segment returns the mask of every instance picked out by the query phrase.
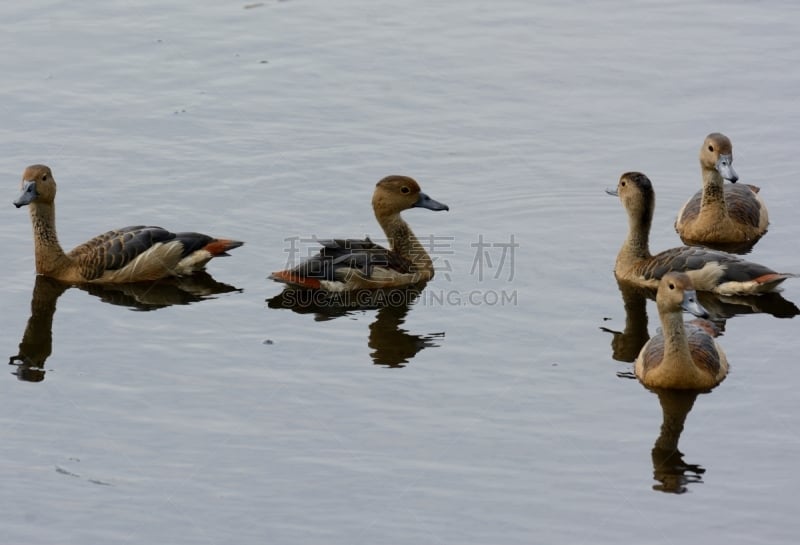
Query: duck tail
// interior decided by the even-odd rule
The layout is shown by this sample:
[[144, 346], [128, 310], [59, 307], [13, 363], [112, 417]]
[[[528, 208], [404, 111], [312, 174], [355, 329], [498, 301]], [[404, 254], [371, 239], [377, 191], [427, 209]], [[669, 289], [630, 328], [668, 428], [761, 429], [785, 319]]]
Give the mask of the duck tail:
[[762, 293], [772, 291], [781, 283], [788, 278], [796, 277], [799, 275], [792, 273], [768, 273], [753, 279], [753, 280], [758, 286], [757, 293]]
[[203, 249], [209, 252], [213, 257], [228, 256], [228, 251], [242, 246], [245, 242], [227, 239], [215, 239], [205, 245]]

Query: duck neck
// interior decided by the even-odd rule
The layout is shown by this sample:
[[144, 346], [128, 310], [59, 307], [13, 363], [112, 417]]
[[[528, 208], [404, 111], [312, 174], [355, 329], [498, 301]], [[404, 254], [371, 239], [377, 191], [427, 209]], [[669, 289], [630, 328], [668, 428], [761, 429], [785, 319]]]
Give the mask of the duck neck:
[[727, 209], [724, 194], [724, 180], [716, 169], [703, 169], [702, 173], [703, 181], [703, 190], [701, 200], [701, 210], [706, 214], [714, 214], [719, 220], [727, 215]]
[[632, 212], [629, 216], [629, 232], [618, 257], [618, 261], [629, 262], [644, 259], [649, 259], [651, 256], [649, 249], [649, 237], [652, 221], [653, 211], [651, 206], [645, 206], [640, 213]]
[[688, 342], [686, 336], [682, 313], [673, 311], [674, 312], [660, 312], [660, 318], [664, 340], [664, 361], [669, 363], [672, 375], [689, 376], [696, 374], [696, 368], [694, 365]]
[[36, 269], [37, 273], [49, 275], [70, 261], [58, 242], [55, 226], [55, 212], [53, 203], [41, 203], [35, 202], [30, 205], [30, 212], [32, 223], [34, 239]]
[[414, 234], [409, 226], [401, 217], [399, 213], [383, 217], [377, 217], [378, 221], [388, 238], [392, 251], [409, 263], [410, 272], [433, 271], [433, 265], [432, 260], [423, 246]]

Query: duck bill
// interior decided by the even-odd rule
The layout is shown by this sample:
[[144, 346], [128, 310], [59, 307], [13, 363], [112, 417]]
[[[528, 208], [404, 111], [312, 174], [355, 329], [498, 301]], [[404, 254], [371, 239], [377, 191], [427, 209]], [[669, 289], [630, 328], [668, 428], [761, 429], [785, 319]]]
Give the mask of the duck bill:
[[21, 193], [18, 196], [12, 203], [18, 208], [29, 204], [37, 197], [36, 186], [35, 181], [24, 181], [23, 184]]
[[606, 188], [605, 191], [608, 195], [615, 196], [619, 196], [616, 188]]
[[443, 211], [441, 210], [449, 211], [449, 207], [446, 205], [435, 200], [431, 198], [425, 193], [420, 193], [417, 201], [412, 207], [417, 207], [424, 208], [436, 211]]
[[700, 318], [708, 318], [709, 314], [703, 306], [699, 304], [695, 290], [685, 290], [682, 305], [684, 310]]
[[718, 162], [717, 160], [716, 168], [720, 175], [726, 180], [732, 183], [736, 183], [738, 180], [738, 176], [732, 166], [732, 156], [727, 154], [725, 155], [720, 155]]

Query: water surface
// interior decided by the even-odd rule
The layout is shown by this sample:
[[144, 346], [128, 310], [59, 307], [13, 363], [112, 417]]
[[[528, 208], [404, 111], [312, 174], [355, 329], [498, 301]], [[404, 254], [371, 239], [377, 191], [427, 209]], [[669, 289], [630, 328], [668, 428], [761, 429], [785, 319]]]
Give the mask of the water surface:
[[[799, 529], [793, 493], [798, 487], [796, 320], [756, 312], [745, 302], [734, 308], [721, 339], [733, 371], [710, 395], [658, 397], [627, 377], [632, 368], [614, 330], [635, 344], [657, 328], [653, 302], [628, 300], [633, 327], [611, 269], [627, 225], [619, 201], [603, 194], [625, 170], [642, 170], [653, 180], [658, 200], [651, 245], [656, 250], [680, 244], [671, 226], [678, 208], [700, 185], [697, 151], [706, 133], [719, 130], [731, 137], [741, 182], [760, 184], [773, 224], [749, 257], [778, 269], [797, 272], [796, 141], [800, 14], [793, 3], [598, 2], [594, 3], [503, 1], [386, 2], [288, 0], [254, 5], [211, 2], [38, 2], [0, 6], [2, 116], [0, 165], [9, 204], [0, 215], [4, 261], [0, 342], [9, 357], [25, 353], [34, 366], [9, 366], [1, 382], [3, 543], [619, 543], [794, 543]], [[439, 274], [407, 307], [302, 313], [269, 305], [282, 289], [265, 276], [287, 264], [292, 241], [331, 236], [381, 238], [368, 203], [376, 180], [392, 172], [414, 176], [432, 197], [450, 205], [450, 213], [412, 210], [405, 214], [417, 233], [434, 243]], [[147, 223], [245, 240], [248, 244], [209, 266], [213, 289], [166, 287], [155, 292], [63, 289], [35, 279], [29, 218], [11, 205], [22, 169], [34, 161], [50, 164], [59, 183], [58, 223], [61, 242], [69, 248], [108, 228]], [[788, 281], [782, 297], [800, 302], [800, 283]]]

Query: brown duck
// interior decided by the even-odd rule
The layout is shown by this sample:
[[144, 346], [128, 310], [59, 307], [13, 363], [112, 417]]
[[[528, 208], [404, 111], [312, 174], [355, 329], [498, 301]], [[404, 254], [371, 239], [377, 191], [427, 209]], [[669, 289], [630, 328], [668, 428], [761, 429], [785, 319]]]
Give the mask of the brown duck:
[[707, 390], [719, 384], [728, 373], [728, 362], [725, 354], [710, 332], [715, 330], [693, 323], [685, 323], [682, 314], [683, 309], [703, 319], [708, 315], [699, 303], [689, 277], [683, 273], [672, 272], [664, 275], [659, 283], [656, 301], [662, 329], [643, 346], [634, 365], [635, 374], [644, 385], [653, 388]]
[[385, 248], [367, 239], [340, 239], [319, 241], [323, 247], [317, 255], [293, 268], [272, 273], [269, 278], [295, 286], [337, 292], [410, 286], [428, 281], [434, 276], [433, 261], [423, 246], [400, 215], [402, 211], [412, 208], [424, 208], [436, 211], [449, 210], [448, 206], [433, 199], [421, 191], [419, 184], [408, 176], [390, 175], [377, 182], [372, 201], [375, 217], [388, 238], [390, 248]]
[[239, 241], [214, 238], [203, 234], [191, 232], [173, 233], [160, 227], [140, 225], [109, 231], [90, 240], [65, 253], [58, 241], [55, 223], [55, 207], [56, 185], [51, 169], [44, 165], [32, 165], [25, 169], [22, 179], [22, 191], [14, 202], [15, 207], [29, 206], [33, 229], [37, 273], [69, 283], [126, 283], [156, 280], [164, 277], [189, 275], [204, 268], [207, 262], [214, 257], [227, 255], [227, 251], [243, 245]]
[[[742, 243], [753, 244], [766, 233], [769, 222], [767, 209], [755, 186], [736, 184], [738, 177], [732, 166], [732, 144], [728, 137], [720, 133], [712, 133], [707, 136], [702, 145], [699, 156], [702, 175], [703, 187], [679, 211], [675, 225], [676, 230], [684, 243], [692, 245], [730, 245]], [[725, 179], [732, 183], [725, 184]]]

